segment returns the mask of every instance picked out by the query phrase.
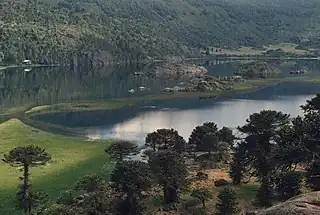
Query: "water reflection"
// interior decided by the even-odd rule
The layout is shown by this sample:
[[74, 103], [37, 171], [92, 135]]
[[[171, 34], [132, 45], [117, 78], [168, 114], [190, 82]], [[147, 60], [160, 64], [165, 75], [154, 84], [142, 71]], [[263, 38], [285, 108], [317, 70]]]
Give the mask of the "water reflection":
[[[0, 72], [0, 107], [9, 107], [26, 104], [31, 105], [40, 105], [81, 100], [94, 100], [133, 96], [140, 96], [146, 94], [155, 94], [160, 93], [162, 89], [168, 86], [175, 85], [175, 81], [158, 80], [151, 76], [145, 75], [134, 75], [137, 74], [144, 74], [151, 73], [157, 64], [136, 64], [128, 67], [108, 68], [98, 68], [88, 69], [87, 67], [65, 68], [32, 68], [31, 70], [19, 69], [8, 69]], [[197, 60], [189, 63], [205, 66], [211, 75], [223, 76], [232, 75], [239, 65], [249, 61], [239, 60], [205, 60], [201, 61]], [[272, 65], [280, 68], [284, 75], [289, 74], [289, 71], [296, 69], [305, 69], [310, 72], [310, 76], [319, 76], [320, 61], [267, 61]], [[137, 89], [142, 86], [150, 89], [150, 91], [140, 92], [132, 94], [127, 91], [131, 89]]]
[[300, 95], [298, 96], [274, 96], [273, 99], [263, 100], [255, 100], [235, 99], [218, 102], [206, 107], [194, 109], [170, 110], [165, 111], [161, 110], [140, 112], [136, 117], [117, 123], [114, 125], [106, 127], [91, 128], [86, 130], [88, 138], [92, 139], [109, 138], [118, 138], [134, 140], [142, 144], [147, 133], [152, 132], [157, 129], [162, 128], [174, 128], [187, 140], [191, 132], [194, 127], [208, 121], [214, 121], [220, 126], [227, 126], [231, 128], [235, 128], [238, 126], [243, 125], [250, 114], [265, 109], [269, 109], [281, 111], [288, 113], [293, 117], [302, 113], [299, 106], [305, 103], [306, 100], [314, 96], [315, 95]]

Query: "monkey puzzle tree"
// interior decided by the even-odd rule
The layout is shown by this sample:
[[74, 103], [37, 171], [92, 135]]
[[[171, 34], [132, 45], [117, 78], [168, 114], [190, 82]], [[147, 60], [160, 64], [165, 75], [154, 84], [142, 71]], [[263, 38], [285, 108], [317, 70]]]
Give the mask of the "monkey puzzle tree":
[[138, 147], [136, 143], [130, 141], [124, 140], [118, 140], [107, 148], [106, 150], [105, 148], [105, 152], [109, 154], [113, 157], [119, 160], [123, 160], [125, 158], [123, 157], [134, 155], [138, 153]]
[[102, 177], [92, 174], [94, 175], [87, 175], [80, 179], [76, 184], [74, 190], [79, 191], [84, 191], [89, 193], [92, 192], [99, 190], [100, 187], [104, 185], [104, 181]]
[[206, 202], [214, 197], [213, 196], [212, 194], [208, 189], [204, 188], [197, 188], [199, 189], [194, 189], [191, 194], [191, 196], [200, 200], [202, 204], [202, 207], [205, 211], [206, 206]]
[[[265, 200], [261, 203], [266, 202], [266, 198], [270, 198], [269, 194], [272, 193], [271, 190], [265, 190], [272, 188], [270, 179], [275, 168], [277, 166], [275, 157], [277, 148], [275, 142], [279, 131], [283, 126], [287, 126], [289, 122], [289, 115], [280, 112], [269, 110], [262, 110], [261, 112], [252, 114], [249, 117], [246, 122], [247, 122], [244, 126], [237, 128], [246, 136], [245, 140], [246, 150], [246, 159], [249, 161], [244, 164], [251, 166], [255, 174], [261, 182], [261, 193], [257, 196], [260, 200], [264, 199]], [[266, 197], [262, 197], [263, 194], [266, 194]]]
[[[209, 138], [217, 137], [218, 135], [218, 129], [216, 124], [212, 122], [208, 122], [204, 123], [202, 124], [204, 125], [198, 126], [194, 129], [193, 130], [189, 138], [189, 142], [188, 144], [189, 146], [194, 148], [194, 150], [201, 151], [208, 151], [209, 142]], [[218, 145], [218, 143], [220, 141], [216, 141]]]
[[20, 146], [13, 149], [7, 154], [4, 155], [3, 161], [15, 167], [22, 167], [23, 175], [24, 176], [20, 178], [23, 180], [23, 184], [21, 188], [21, 200], [24, 210], [24, 214], [31, 214], [31, 206], [32, 206], [30, 193], [29, 191], [30, 185], [30, 181], [29, 177], [30, 173], [30, 168], [42, 165], [44, 165], [51, 159], [51, 155], [44, 150], [39, 147], [31, 145], [26, 146]]
[[233, 132], [230, 128], [226, 127], [223, 127], [223, 128], [219, 130], [217, 134], [219, 139], [221, 142], [225, 142], [229, 144], [231, 146], [233, 146], [233, 143], [236, 138], [235, 137], [233, 134]]
[[172, 129], [159, 129], [154, 132], [147, 134], [146, 140], [145, 141], [145, 145], [152, 148], [154, 152], [158, 150], [163, 150], [172, 149], [179, 153], [181, 153], [186, 150], [185, 149], [186, 145], [186, 141], [179, 134], [176, 130]]
[[276, 181], [276, 185], [277, 191], [280, 196], [283, 199], [281, 200], [286, 200], [302, 193], [302, 188], [303, 174], [300, 172], [292, 172], [294, 171], [291, 172], [283, 173], [278, 176]]
[[117, 163], [117, 164], [111, 176], [111, 180], [113, 183], [115, 190], [119, 193], [126, 197], [120, 204], [120, 210], [121, 214], [140, 214], [144, 207], [140, 204], [139, 199], [142, 195], [142, 192], [147, 190], [151, 187], [153, 179], [151, 170], [148, 164], [140, 161], [125, 161]]
[[232, 160], [230, 164], [229, 173], [230, 177], [235, 185], [236, 185], [240, 184], [245, 175], [246, 171], [246, 155], [247, 147], [245, 142], [242, 142], [235, 147], [235, 151], [233, 155]]
[[76, 184], [73, 190], [68, 191], [58, 198], [55, 204], [38, 210], [36, 214], [65, 215], [72, 215], [77, 214], [77, 215], [100, 214], [115, 214], [116, 208], [115, 206], [119, 201], [116, 194], [113, 189], [109, 185], [109, 183], [105, 182], [102, 178], [96, 175], [87, 175], [80, 179]]
[[320, 160], [316, 160], [310, 164], [309, 165], [306, 170], [307, 172], [306, 177], [307, 175], [307, 181], [306, 181], [308, 186], [314, 191], [320, 191]]
[[317, 94], [316, 97], [311, 98], [313, 99], [307, 100], [307, 104], [305, 105], [300, 106], [305, 113], [308, 112], [312, 112], [314, 111], [319, 112], [320, 110], [320, 94]]
[[232, 188], [228, 187], [227, 187], [220, 191], [220, 192], [218, 196], [218, 202], [216, 205], [216, 210], [215, 215], [238, 215], [240, 212], [239, 205], [236, 193], [235, 192]]
[[183, 157], [175, 151], [158, 151], [149, 159], [149, 164], [157, 180], [159, 185], [163, 186], [163, 191], [165, 203], [174, 203], [178, 202], [178, 193], [179, 189], [184, 187], [187, 183], [186, 178], [188, 173]]

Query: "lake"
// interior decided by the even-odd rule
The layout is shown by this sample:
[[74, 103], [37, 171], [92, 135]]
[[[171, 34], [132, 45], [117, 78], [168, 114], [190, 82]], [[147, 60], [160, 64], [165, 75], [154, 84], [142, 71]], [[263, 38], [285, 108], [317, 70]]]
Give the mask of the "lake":
[[[118, 138], [133, 140], [143, 144], [146, 134], [160, 128], [174, 128], [187, 140], [193, 128], [205, 122], [210, 121], [217, 123], [220, 127], [225, 126], [233, 128], [244, 124], [250, 114], [265, 109], [269, 109], [281, 111], [288, 113], [293, 117], [301, 113], [299, 106], [312, 97], [320, 90], [319, 84], [307, 83], [284, 83], [255, 92], [212, 100], [185, 99], [151, 102], [147, 107], [139, 106], [112, 111], [82, 113], [78, 114], [72, 113], [58, 113], [53, 116], [49, 115], [41, 116], [36, 119], [56, 124], [67, 126], [84, 132], [89, 139]], [[57, 68], [40, 68], [29, 71], [18, 69], [13, 69], [2, 72], [0, 78], [0, 108], [4, 108], [26, 105], [44, 105], [65, 102], [74, 102], [82, 100], [89, 100], [93, 101], [153, 94], [158, 94], [166, 87], [175, 85], [174, 81], [159, 80], [149, 75], [134, 75], [138, 72], [146, 74], [153, 70], [154, 65], [135, 65], [130, 67], [90, 69], [84, 70], [80, 68], [76, 70]], [[288, 75], [290, 71], [297, 69], [307, 69], [311, 76], [320, 76], [320, 65], [318, 61], [272, 61], [268, 63], [279, 68], [284, 76]], [[214, 61], [195, 61], [194, 64], [202, 65], [206, 67], [211, 75], [224, 76], [233, 74], [239, 64], [244, 61]], [[129, 89], [138, 89], [140, 85], [150, 89], [146, 92], [128, 93]]]
[[[243, 125], [250, 114], [257, 112], [264, 109], [282, 111], [289, 114], [294, 117], [302, 113], [302, 112], [299, 106], [305, 103], [306, 100], [314, 96], [314, 94], [309, 95], [283, 96], [274, 96], [273, 99], [263, 100], [233, 99], [229, 99], [222, 101], [217, 101], [216, 103], [198, 108], [193, 108], [187, 109], [183, 108], [179, 109], [165, 108], [159, 108], [156, 110], [139, 111], [133, 118], [129, 118], [109, 126], [105, 126], [93, 127], [85, 129], [88, 139], [117, 138], [132, 140], [142, 144], [145, 140], [146, 134], [154, 131], [160, 128], [174, 128], [187, 140], [195, 127], [205, 122], [212, 121], [218, 124], [219, 127], [226, 126], [232, 128]], [[121, 115], [121, 111], [119, 111], [114, 113], [120, 115]]]

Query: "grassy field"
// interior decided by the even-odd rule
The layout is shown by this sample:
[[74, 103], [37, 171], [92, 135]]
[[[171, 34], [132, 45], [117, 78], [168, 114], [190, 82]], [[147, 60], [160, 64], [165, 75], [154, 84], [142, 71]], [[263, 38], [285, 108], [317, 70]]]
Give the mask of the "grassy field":
[[[6, 153], [16, 146], [32, 144], [39, 146], [47, 150], [52, 156], [52, 160], [48, 165], [41, 167], [36, 167], [31, 170], [32, 187], [36, 189], [40, 189], [48, 193], [50, 198], [54, 200], [63, 191], [70, 188], [79, 178], [87, 174], [99, 172], [108, 175], [112, 168], [113, 164], [103, 151], [110, 142], [91, 142], [83, 140], [79, 138], [74, 138], [57, 135], [38, 130], [24, 124], [20, 121], [16, 119], [11, 119], [8, 121], [0, 124], [0, 134], [1, 138], [0, 147], [0, 157], [2, 158], [4, 153]], [[18, 185], [20, 183], [18, 178], [22, 173], [17, 169], [3, 162], [0, 162], [0, 207], [1, 215], [12, 214], [10, 215], [21, 214], [21, 212], [14, 209], [14, 200]]]

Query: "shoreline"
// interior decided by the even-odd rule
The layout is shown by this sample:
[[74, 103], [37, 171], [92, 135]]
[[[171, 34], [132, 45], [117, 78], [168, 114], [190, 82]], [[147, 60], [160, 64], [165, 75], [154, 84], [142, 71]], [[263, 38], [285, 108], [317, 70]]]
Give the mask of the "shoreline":
[[30, 68], [45, 67], [57, 67], [61, 65], [59, 64], [48, 64], [50, 65], [42, 64], [33, 64], [29, 65], [12, 65], [4, 66], [0, 66], [0, 71], [7, 70], [5, 69], [18, 68]]
[[84, 113], [102, 111], [112, 111], [140, 105], [149, 105], [153, 102], [177, 99], [189, 100], [194, 99], [208, 99], [227, 98], [231, 96], [255, 92], [281, 83], [297, 83], [301, 82], [312, 83], [320, 83], [320, 77], [311, 77], [299, 76], [297, 77], [288, 77], [264, 79], [254, 79], [243, 82], [238, 82], [234, 85], [234, 89], [230, 90], [210, 92], [187, 92], [163, 93], [156, 95], [150, 95], [134, 97], [127, 97], [105, 100], [83, 100], [75, 102], [62, 102], [50, 105], [42, 105], [38, 106], [34, 105], [26, 105], [22, 108], [14, 111], [12, 108], [3, 109], [0, 116], [2, 120], [0, 122], [4, 122], [10, 119], [15, 118], [20, 120], [26, 124], [45, 131], [68, 136], [75, 136], [84, 137], [82, 133], [75, 130], [69, 127], [41, 121], [34, 119], [35, 116], [40, 115], [46, 115], [71, 112], [76, 113]]
[[46, 115], [71, 112], [76, 113], [84, 113], [102, 111], [110, 111], [121, 110], [119, 109], [143, 105], [150, 105], [150, 103], [157, 101], [161, 101], [177, 99], [189, 100], [194, 99], [200, 99], [203, 97], [207, 96], [208, 100], [220, 98], [227, 98], [232, 96], [255, 92], [265, 88], [274, 86], [281, 83], [309, 82], [320, 83], [320, 78], [316, 78], [300, 79], [303, 77], [292, 77], [284, 79], [251, 80], [251, 84], [249, 87], [237, 88], [229, 91], [213, 92], [180, 92], [171, 94], [153, 95], [131, 98], [123, 98], [101, 101], [81, 101], [70, 103], [61, 103], [52, 105], [36, 106], [30, 107], [20, 115], [19, 119], [31, 126], [33, 126], [46, 131], [66, 135], [84, 137], [82, 132], [78, 132], [72, 128], [66, 126], [50, 123], [34, 119], [35, 116], [42, 115]]
[[[176, 59], [172, 58], [164, 59], [160, 59], [144, 60], [137, 62], [133, 62], [133, 61], [129, 64], [125, 61], [121, 62], [116, 61], [112, 62], [117, 65], [127, 65], [139, 63], [145, 64], [152, 63], [176, 62], [185, 62], [197, 60], [320, 60], [320, 57], [284, 57], [286, 56], [280, 57], [276, 57], [260, 55], [245, 55], [247, 56], [239, 55], [230, 56], [218, 55], [213, 55], [209, 56], [203, 56], [184, 58]], [[48, 64], [50, 65], [42, 64], [34, 64], [30, 65], [6, 65], [0, 66], [0, 71], [1, 71], [12, 68], [27, 68], [46, 67], [57, 67], [61, 65], [59, 64]]]

